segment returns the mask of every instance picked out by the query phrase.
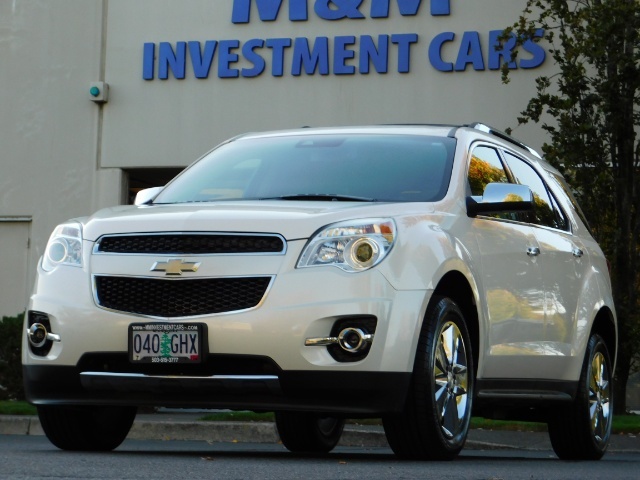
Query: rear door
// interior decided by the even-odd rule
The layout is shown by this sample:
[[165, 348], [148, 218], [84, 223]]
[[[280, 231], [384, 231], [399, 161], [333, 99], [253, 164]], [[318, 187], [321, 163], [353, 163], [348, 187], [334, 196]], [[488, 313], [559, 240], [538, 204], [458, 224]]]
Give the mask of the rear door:
[[[539, 260], [545, 292], [545, 331], [543, 349], [544, 354], [548, 356], [569, 357], [573, 354], [572, 348], [581, 314], [578, 310], [578, 301], [588, 273], [589, 261], [586, 249], [579, 238], [571, 234], [569, 221], [545, 183], [535, 170], [526, 161], [506, 152], [505, 159], [518, 182], [529, 186], [533, 192], [536, 203], [536, 211], [528, 217], [540, 246]], [[587, 313], [583, 311], [582, 315], [585, 322]], [[562, 377], [561, 372], [556, 372], [557, 377]]]

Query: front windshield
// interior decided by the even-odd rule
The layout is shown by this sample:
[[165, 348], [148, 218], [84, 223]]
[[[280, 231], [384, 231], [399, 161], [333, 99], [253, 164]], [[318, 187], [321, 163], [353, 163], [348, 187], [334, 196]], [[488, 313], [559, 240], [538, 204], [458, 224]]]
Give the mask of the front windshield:
[[222, 145], [186, 170], [166, 187], [153, 203], [178, 203], [252, 199], [377, 201], [390, 202], [428, 202], [442, 199], [447, 190], [451, 173], [455, 140], [451, 138], [410, 135], [298, 135], [241, 139]]

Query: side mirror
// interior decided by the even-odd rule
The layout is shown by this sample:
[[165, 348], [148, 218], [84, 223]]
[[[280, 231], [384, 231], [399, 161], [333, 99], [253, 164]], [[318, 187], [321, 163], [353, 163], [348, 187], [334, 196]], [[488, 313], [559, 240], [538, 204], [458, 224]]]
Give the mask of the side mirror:
[[141, 190], [137, 193], [134, 201], [134, 205], [138, 206], [143, 205], [148, 203], [159, 194], [164, 187], [154, 187]]
[[513, 212], [528, 212], [533, 210], [535, 205], [533, 193], [529, 187], [525, 185], [504, 183], [489, 183], [486, 186], [482, 196], [468, 196], [466, 200], [467, 211], [468, 217], [474, 217], [480, 214], [506, 213]]

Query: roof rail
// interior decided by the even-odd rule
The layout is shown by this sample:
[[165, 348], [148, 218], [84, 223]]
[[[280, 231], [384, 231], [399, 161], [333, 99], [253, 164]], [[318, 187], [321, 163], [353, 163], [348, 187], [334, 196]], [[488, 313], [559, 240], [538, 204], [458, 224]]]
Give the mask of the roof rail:
[[495, 128], [479, 122], [474, 122], [466, 126], [495, 136], [528, 151], [530, 153], [538, 158], [542, 159], [542, 157], [537, 151], [525, 144], [514, 138], [508, 134]]

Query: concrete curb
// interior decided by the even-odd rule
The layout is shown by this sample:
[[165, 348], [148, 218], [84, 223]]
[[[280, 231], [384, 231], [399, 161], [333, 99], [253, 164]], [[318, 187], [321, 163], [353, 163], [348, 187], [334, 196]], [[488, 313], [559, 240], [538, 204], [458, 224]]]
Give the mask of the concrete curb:
[[[195, 420], [193, 416], [185, 415], [178, 415], [163, 419], [163, 415], [139, 415], [134, 424], [127, 438], [138, 440], [181, 440], [204, 441], [211, 443], [225, 442], [230, 443], [278, 443], [279, 439], [274, 422], [216, 422]], [[465, 446], [465, 450], [517, 450], [552, 451], [548, 436], [545, 432], [518, 432], [471, 430]], [[354, 447], [389, 448], [382, 426], [347, 424], [338, 445]], [[29, 435], [40, 436], [44, 435], [38, 416], [0, 415], [0, 435]], [[640, 453], [640, 436], [630, 435], [613, 435], [608, 452]]]
[[[280, 442], [274, 422], [224, 422], [157, 420], [148, 420], [148, 415], [135, 421], [127, 438], [138, 440], [181, 440], [204, 441], [211, 443], [221, 442], [240, 443], [276, 443]], [[388, 444], [384, 433], [381, 427], [369, 426], [347, 425], [338, 445], [356, 447], [388, 448]], [[44, 432], [37, 416], [19, 416], [8, 415], [0, 417], [0, 435], [28, 435], [43, 436]], [[473, 449], [493, 450], [500, 449], [517, 449], [517, 446], [488, 442], [468, 440], [464, 448]]]
[[[197, 440], [206, 441], [211, 443], [220, 442], [243, 443], [247, 442], [258, 443], [278, 443], [280, 440], [274, 423], [268, 422], [183, 422], [145, 421], [135, 421], [127, 439], [184, 440]], [[389, 448], [384, 432], [381, 427], [370, 427], [354, 425], [347, 425], [341, 437], [339, 446], [382, 448]], [[465, 449], [484, 450], [517, 449], [522, 447], [510, 445], [468, 439]]]
[[[139, 440], [183, 440], [206, 441], [211, 443], [220, 442], [243, 443], [247, 442], [258, 443], [278, 443], [279, 439], [275, 425], [271, 422], [229, 422], [148, 420], [144, 418], [134, 422], [127, 438]], [[374, 428], [368, 429], [350, 425], [345, 428], [339, 445], [348, 446], [377, 447], [388, 447], [387, 441], [381, 429]], [[0, 417], [0, 434], [7, 435], [45, 435], [37, 416], [17, 416], [7, 415]]]
[[40, 424], [38, 417], [28, 416], [6, 415], [4, 416], [0, 416], [0, 434], [13, 435], [45, 435]]

